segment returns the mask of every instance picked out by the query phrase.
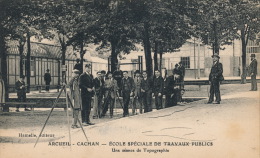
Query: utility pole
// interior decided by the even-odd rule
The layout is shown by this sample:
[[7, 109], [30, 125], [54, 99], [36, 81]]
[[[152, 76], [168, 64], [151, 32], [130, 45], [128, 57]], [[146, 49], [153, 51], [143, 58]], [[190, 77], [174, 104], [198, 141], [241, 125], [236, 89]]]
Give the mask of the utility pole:
[[198, 79], [200, 79], [200, 37], [198, 40]]
[[196, 57], [195, 59], [196, 52], [196, 48], [195, 37], [194, 40], [194, 70], [195, 80], [196, 78]]

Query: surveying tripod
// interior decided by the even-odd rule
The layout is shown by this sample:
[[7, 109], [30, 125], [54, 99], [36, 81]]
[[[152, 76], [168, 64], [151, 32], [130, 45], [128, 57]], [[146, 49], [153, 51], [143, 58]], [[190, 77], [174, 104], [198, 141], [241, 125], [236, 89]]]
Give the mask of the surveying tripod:
[[[66, 98], [66, 102], [67, 114], [66, 112], [68, 124], [69, 136], [69, 142], [71, 145], [71, 140], [70, 125], [68, 109], [69, 106], [67, 105], [70, 104], [73, 109], [74, 107], [70, 98], [66, 90], [66, 85], [63, 85], [60, 92], [59, 93], [55, 101], [52, 106], [52, 108], [42, 128], [40, 134], [39, 134], [35, 143], [34, 147], [36, 147], [36, 146], [47, 123], [51, 115], [51, 114], [53, 111], [63, 91], [65, 94]], [[81, 121], [77, 118], [84, 135], [88, 142], [88, 139], [82, 125]]]

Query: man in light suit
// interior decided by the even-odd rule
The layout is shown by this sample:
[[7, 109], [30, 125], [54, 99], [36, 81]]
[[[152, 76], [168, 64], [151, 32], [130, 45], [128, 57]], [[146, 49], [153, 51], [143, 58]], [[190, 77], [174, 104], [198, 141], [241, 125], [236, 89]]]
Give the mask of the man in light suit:
[[140, 109], [139, 107], [140, 111], [141, 114], [142, 109], [141, 111], [142, 104], [141, 89], [141, 85], [142, 77], [140, 76], [140, 72], [141, 71], [137, 70], [136, 69], [135, 74], [134, 82], [135, 84], [134, 99], [132, 108], [132, 112], [133, 116], [135, 114], [137, 114], [136, 109], [137, 102], [138, 102]]
[[220, 92], [220, 83], [223, 79], [223, 68], [222, 63], [219, 62], [219, 55], [215, 53], [216, 54], [212, 55], [213, 61], [213, 63], [210, 74], [209, 75], [210, 91], [210, 96], [208, 102], [208, 104], [210, 104], [212, 103], [214, 99], [214, 94], [216, 97], [216, 104], [220, 104], [221, 99]]
[[102, 114], [102, 116], [106, 116], [105, 115], [108, 110], [108, 104], [110, 104], [110, 118], [114, 117], [113, 116], [113, 114], [115, 103], [115, 98], [117, 97], [118, 89], [117, 82], [112, 76], [112, 74], [109, 70], [107, 73], [107, 77], [104, 83], [105, 94], [104, 105], [105, 103], [104, 108]]
[[251, 62], [249, 66], [250, 68], [251, 83], [251, 90], [249, 91], [257, 91], [257, 84], [256, 80], [257, 70], [257, 60], [255, 58], [255, 54], [251, 54]]

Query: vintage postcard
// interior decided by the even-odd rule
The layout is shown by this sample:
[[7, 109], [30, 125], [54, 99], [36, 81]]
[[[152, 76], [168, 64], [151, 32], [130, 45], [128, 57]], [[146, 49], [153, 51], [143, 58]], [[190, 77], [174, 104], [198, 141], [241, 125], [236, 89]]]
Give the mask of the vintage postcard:
[[204, 0], [199, 1], [155, 0], [75, 0], [13, 1], [1, 0], [0, 5], [0, 102], [1, 106], [0, 117], [0, 156], [7, 158], [22, 157], [31, 158], [50, 157], [95, 157], [99, 158], [118, 157], [137, 158], [141, 157], [206, 158], [260, 158], [260, 105], [259, 76], [260, 72], [259, 15], [260, 5], [258, 1], [230, 1], [216, 0], [211, 2]]

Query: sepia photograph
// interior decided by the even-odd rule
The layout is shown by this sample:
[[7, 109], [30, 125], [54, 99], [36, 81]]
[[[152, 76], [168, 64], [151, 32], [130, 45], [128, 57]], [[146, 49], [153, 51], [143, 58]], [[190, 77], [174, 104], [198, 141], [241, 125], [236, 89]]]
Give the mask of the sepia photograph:
[[254, 0], [0, 0], [0, 156], [7, 158], [23, 157], [28, 158], [60, 158], [82, 157], [108, 158], [112, 157], [125, 158], [168, 158], [260, 158], [260, 68], [258, 63], [260, 59], [260, 0]]

